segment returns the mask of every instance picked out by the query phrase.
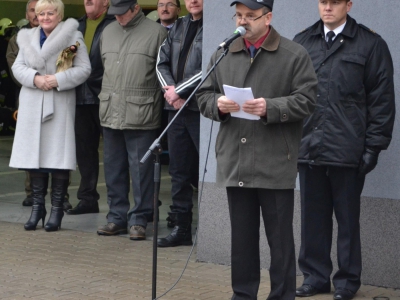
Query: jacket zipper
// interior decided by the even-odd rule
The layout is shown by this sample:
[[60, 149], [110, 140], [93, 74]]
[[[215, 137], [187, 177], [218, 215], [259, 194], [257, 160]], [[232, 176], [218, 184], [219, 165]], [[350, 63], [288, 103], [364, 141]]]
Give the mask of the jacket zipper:
[[280, 129], [285, 142], [285, 143], [287, 150], [287, 159], [290, 160], [291, 160], [291, 157], [290, 150], [288, 142], [284, 133], [281, 125], [280, 124]]

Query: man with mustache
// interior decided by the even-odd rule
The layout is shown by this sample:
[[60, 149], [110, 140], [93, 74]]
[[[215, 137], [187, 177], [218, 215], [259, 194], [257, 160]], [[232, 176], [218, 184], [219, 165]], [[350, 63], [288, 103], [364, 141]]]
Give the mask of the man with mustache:
[[159, 18], [157, 21], [158, 22], [168, 30], [173, 26], [175, 22], [178, 18], [181, 10], [180, 5], [180, 0], [159, 0], [157, 4], [157, 10]]
[[101, 130], [99, 115], [99, 100], [98, 96], [100, 92], [104, 70], [101, 58], [100, 47], [100, 38], [105, 27], [115, 20], [115, 16], [107, 15], [107, 11], [109, 4], [109, 0], [84, 0], [84, 4], [86, 15], [79, 19], [79, 25], [78, 30], [82, 32], [87, 47], [92, 70], [90, 76], [86, 82], [76, 88], [76, 111], [75, 126], [76, 154], [77, 162], [81, 176], [80, 184], [77, 193], [77, 197], [79, 201], [76, 207], [67, 210], [67, 214], [74, 215], [92, 213], [99, 213], [98, 201], [100, 197], [97, 191], [97, 186], [99, 171], [99, 154], [98, 150], [99, 146]]
[[[219, 131], [215, 147], [217, 163], [217, 185], [226, 189], [231, 225], [231, 263], [233, 300], [257, 299], [260, 282], [260, 211], [262, 216], [271, 255], [270, 276], [270, 293], [267, 299], [293, 300], [295, 296], [296, 282], [296, 267], [293, 231], [294, 189], [296, 185], [297, 165], [297, 155], [301, 139], [302, 121], [314, 111], [317, 80], [311, 61], [305, 49], [297, 44], [281, 36], [271, 24], [274, 0], [237, 0], [232, 2], [231, 6], [235, 5], [236, 13], [233, 18], [236, 22], [236, 26], [243, 26], [246, 30], [245, 35], [232, 42], [229, 51], [206, 81], [197, 94], [200, 110], [204, 116], [220, 123]], [[241, 88], [251, 87], [255, 99], [249, 99], [241, 106], [224, 94], [224, 84]], [[241, 109], [252, 116], [260, 118], [250, 120], [232, 116]], [[224, 50], [219, 50], [212, 55], [209, 69], [221, 55]]]
[[299, 155], [299, 171], [302, 215], [301, 245], [298, 263], [304, 277], [303, 285], [296, 290], [296, 296], [307, 297], [320, 293], [331, 292], [331, 275], [333, 268], [331, 258], [333, 211], [338, 224], [337, 250], [338, 270], [333, 276], [332, 281], [335, 291], [333, 298], [337, 300], [348, 300], [353, 298], [361, 285], [361, 272], [362, 268], [360, 226], [360, 200], [366, 175], [376, 167], [380, 151], [387, 149], [391, 140], [395, 114], [393, 71], [393, 65], [390, 52], [386, 43], [378, 34], [363, 25], [359, 24], [348, 15], [353, 3], [349, 0], [318, 0], [320, 20], [310, 27], [296, 36], [294, 40], [306, 48], [310, 55], [319, 81], [316, 111], [304, 122], [303, 135]]

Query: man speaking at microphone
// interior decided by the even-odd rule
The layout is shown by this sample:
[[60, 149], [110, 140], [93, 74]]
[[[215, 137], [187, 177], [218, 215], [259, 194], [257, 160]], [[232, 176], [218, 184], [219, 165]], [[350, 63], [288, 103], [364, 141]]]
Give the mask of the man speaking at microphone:
[[[230, 6], [236, 5], [236, 25], [245, 27], [246, 33], [231, 43], [228, 54], [215, 69], [215, 75], [211, 74], [197, 95], [200, 111], [205, 117], [221, 122], [216, 144], [217, 168], [217, 185], [226, 188], [231, 222], [232, 238], [231, 256], [233, 300], [256, 299], [260, 282], [260, 255], [259, 248], [260, 210], [262, 214], [271, 255], [270, 275], [271, 281], [271, 290], [268, 299], [295, 299], [296, 272], [296, 266], [292, 224], [294, 204], [294, 191], [297, 172], [297, 160], [302, 131], [303, 120], [313, 112], [315, 104], [317, 80], [310, 58], [304, 48], [283, 37], [270, 25], [272, 18], [273, 0], [236, 0]], [[251, 87], [254, 98], [246, 101], [241, 107], [235, 102], [224, 95], [223, 84], [240, 88]], [[230, 114], [241, 111], [261, 118], [257, 120], [234, 117]], [[223, 50], [218, 50], [211, 58], [210, 67], [214, 64]]]

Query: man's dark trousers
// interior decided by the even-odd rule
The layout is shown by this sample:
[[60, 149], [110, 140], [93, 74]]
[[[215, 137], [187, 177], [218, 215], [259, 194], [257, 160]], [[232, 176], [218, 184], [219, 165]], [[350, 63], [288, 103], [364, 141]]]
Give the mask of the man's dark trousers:
[[308, 284], [324, 292], [330, 291], [330, 278], [333, 268], [330, 255], [332, 242], [333, 213], [334, 211], [338, 226], [337, 253], [339, 270], [335, 274], [332, 279], [335, 289], [344, 288], [356, 293], [361, 285], [360, 279], [362, 266], [361, 261], [360, 220], [360, 197], [366, 177], [358, 177], [358, 168], [353, 168], [330, 166], [313, 166], [306, 164], [299, 164], [301, 203], [301, 247], [299, 257], [299, 266], [304, 275], [304, 284]]
[[98, 151], [100, 139], [101, 129], [99, 117], [99, 105], [93, 104], [88, 105], [77, 105], [76, 108], [75, 127], [76, 149], [76, 154], [79, 171], [81, 176], [80, 185], [77, 194], [78, 200], [82, 200], [89, 203], [93, 203], [99, 200], [100, 197], [97, 191], [97, 187], [99, 172], [99, 153]]
[[[171, 176], [171, 181], [172, 185], [171, 190], [172, 199], [173, 203], [171, 207], [172, 215], [179, 214], [191, 214], [193, 205], [192, 197], [193, 195], [193, 189], [191, 185], [194, 176], [193, 169], [198, 167], [195, 163], [198, 163], [199, 151], [200, 119], [200, 112], [184, 109], [172, 124], [168, 131], [168, 146], [170, 158], [169, 163], [169, 172]], [[177, 111], [169, 111], [169, 123], [175, 115]]]
[[[157, 130], [117, 130], [103, 127], [104, 147], [104, 164], [105, 178], [107, 189], [107, 197], [109, 208], [108, 221], [116, 224], [122, 227], [138, 225], [146, 227], [148, 219], [152, 219], [153, 213], [154, 185], [154, 169], [153, 160], [149, 157], [143, 165], [140, 161], [156, 138], [157, 136]], [[130, 209], [129, 195], [130, 187], [130, 177], [132, 180], [132, 188], [135, 205]]]
[[260, 209], [262, 214], [267, 238], [271, 255], [270, 277], [271, 283], [271, 290], [268, 300], [295, 300], [296, 278], [296, 267], [293, 230], [294, 189], [279, 190], [227, 187], [227, 193], [231, 223], [232, 237], [231, 253], [232, 271], [232, 286], [234, 293], [232, 300], [256, 300], [260, 282], [260, 254], [259, 249], [260, 227]]

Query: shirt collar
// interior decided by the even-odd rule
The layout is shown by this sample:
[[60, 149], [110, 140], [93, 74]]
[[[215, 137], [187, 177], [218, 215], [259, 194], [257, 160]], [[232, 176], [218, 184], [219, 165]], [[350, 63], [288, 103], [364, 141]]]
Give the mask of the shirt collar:
[[[270, 32], [270, 26], [266, 34], [263, 36], [254, 44], [254, 46], [256, 49], [260, 48], [262, 44], [265, 40], [269, 34]], [[246, 39], [244, 39], [244, 40], [246, 47], [247, 48], [249, 48], [252, 44], [253, 46], [253, 44]]]
[[346, 20], [346, 22], [333, 30], [328, 29], [324, 24], [324, 29], [325, 39], [327, 39], [327, 34], [329, 31], [333, 31], [335, 34], [335, 35], [332, 40], [334, 40], [343, 30], [347, 22]]

